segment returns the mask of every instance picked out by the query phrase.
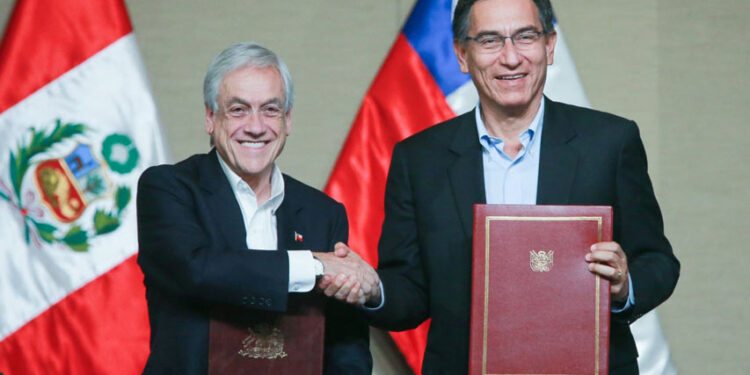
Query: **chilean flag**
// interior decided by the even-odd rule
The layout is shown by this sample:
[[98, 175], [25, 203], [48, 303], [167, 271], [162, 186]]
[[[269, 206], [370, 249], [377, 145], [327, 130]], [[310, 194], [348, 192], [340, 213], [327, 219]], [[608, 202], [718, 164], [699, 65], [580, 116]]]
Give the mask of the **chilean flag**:
[[134, 259], [137, 249], [135, 193], [138, 176], [148, 166], [167, 161], [155, 107], [123, 0], [17, 0], [0, 45], [0, 239], [0, 373], [7, 375], [78, 374], [140, 374], [148, 354], [149, 326], [142, 275]]
[[[452, 17], [455, 0], [418, 0], [365, 97], [332, 172], [325, 190], [333, 198], [345, 204], [350, 220], [350, 246], [372, 265], [377, 265], [377, 245], [384, 216], [384, 190], [392, 149], [397, 142], [428, 127], [473, 109], [478, 101], [476, 90], [469, 76], [461, 73], [453, 48]], [[554, 63], [548, 70], [545, 94], [554, 100], [581, 106], [589, 105], [561, 32], [556, 24], [558, 34]], [[634, 335], [640, 348], [646, 345], [648, 351], [641, 350], [641, 374], [676, 374], [669, 360], [669, 351], [655, 315], [649, 314], [635, 324], [645, 324], [643, 328], [634, 327]], [[429, 325], [428, 321], [414, 330], [402, 332], [392, 332], [391, 336], [403, 354], [407, 363], [415, 373], [420, 373]]]

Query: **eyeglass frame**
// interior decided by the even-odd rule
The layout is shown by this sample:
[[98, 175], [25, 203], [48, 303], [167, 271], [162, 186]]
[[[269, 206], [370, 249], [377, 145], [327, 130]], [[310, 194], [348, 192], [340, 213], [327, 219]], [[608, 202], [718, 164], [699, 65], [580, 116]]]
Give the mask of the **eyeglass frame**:
[[[522, 29], [517, 31], [510, 36], [506, 36], [498, 33], [490, 32], [482, 33], [473, 37], [467, 35], [464, 39], [466, 41], [475, 41], [482, 51], [495, 52], [500, 50], [506, 46], [506, 39], [510, 39], [514, 47], [518, 48], [522, 50], [525, 48], [530, 47], [540, 40], [543, 35], [550, 34], [533, 28], [531, 29]], [[485, 37], [496, 37], [500, 39], [501, 43], [497, 48], [487, 48], [482, 45], [479, 39]], [[526, 44], [521, 43], [517, 44], [516, 38], [523, 34], [534, 34], [536, 39], [530, 43]]]

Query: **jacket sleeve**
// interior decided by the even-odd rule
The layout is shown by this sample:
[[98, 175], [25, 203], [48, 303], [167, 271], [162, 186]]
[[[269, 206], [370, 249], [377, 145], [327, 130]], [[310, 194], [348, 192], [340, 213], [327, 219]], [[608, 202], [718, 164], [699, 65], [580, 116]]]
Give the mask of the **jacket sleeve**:
[[662, 217], [647, 170], [646, 154], [636, 125], [630, 121], [622, 140], [617, 168], [616, 181], [615, 230], [614, 237], [620, 244], [628, 256], [628, 266], [632, 281], [635, 300], [635, 305], [630, 309], [615, 315], [614, 319], [621, 319], [631, 323], [667, 299], [673, 291], [679, 278], [680, 264], [674, 255], [672, 248], [664, 233]]
[[[354, 307], [333, 299], [328, 299], [326, 306], [326, 324], [324, 372], [326, 375], [347, 374], [371, 374], [373, 365], [369, 347], [369, 327], [361, 311]], [[343, 205], [337, 203], [331, 228], [331, 241], [328, 250], [332, 250], [337, 242], [348, 242], [348, 222], [345, 209]]]
[[156, 288], [161, 294], [193, 303], [204, 304], [219, 303], [264, 310], [281, 311], [286, 310], [288, 286], [288, 257], [285, 251], [249, 251], [245, 248], [232, 248], [219, 231], [224, 213], [215, 211], [207, 202], [207, 194], [189, 177], [179, 174], [174, 166], [159, 166], [146, 170], [138, 182], [137, 207], [139, 249], [138, 262], [144, 273], [147, 288]]
[[418, 240], [418, 227], [416, 219], [415, 203], [408, 170], [406, 157], [399, 143], [394, 150], [386, 184], [385, 201], [385, 216], [379, 246], [379, 256], [378, 273], [384, 288], [385, 303], [380, 310], [368, 311], [368, 316], [374, 325], [390, 331], [400, 331], [415, 328], [428, 318], [429, 305], [426, 276], [424, 272]]

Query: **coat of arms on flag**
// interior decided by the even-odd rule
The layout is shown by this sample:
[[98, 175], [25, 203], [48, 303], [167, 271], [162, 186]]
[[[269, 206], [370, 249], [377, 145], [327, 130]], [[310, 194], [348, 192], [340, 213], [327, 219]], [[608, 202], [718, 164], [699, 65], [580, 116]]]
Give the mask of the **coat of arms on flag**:
[[149, 349], [149, 330], [143, 276], [136, 263], [137, 229], [135, 210], [136, 186], [140, 173], [149, 166], [167, 161], [156, 111], [124, 0], [101, 0], [82, 3], [76, 0], [17, 0], [0, 45], [0, 128], [4, 137], [0, 144], [0, 313], [0, 371], [9, 374], [135, 374], [143, 371]]
[[[101, 145], [101, 156], [96, 155], [87, 135], [90, 131], [84, 124], [63, 122], [58, 118], [51, 130], [29, 129], [28, 140], [18, 142], [18, 147], [10, 152], [8, 171], [10, 179], [10, 188], [5, 181], [4, 176], [0, 177], [0, 197], [16, 208], [23, 223], [25, 241], [39, 247], [43, 242], [49, 244], [60, 243], [75, 251], [88, 251], [90, 238], [112, 232], [120, 226], [122, 212], [131, 201], [131, 189], [125, 184], [116, 185], [110, 174], [128, 175], [136, 167], [139, 157], [138, 150], [127, 135], [115, 133], [106, 136]], [[34, 171], [29, 182], [26, 178], [29, 171]], [[84, 216], [87, 210], [93, 210], [93, 214]]]

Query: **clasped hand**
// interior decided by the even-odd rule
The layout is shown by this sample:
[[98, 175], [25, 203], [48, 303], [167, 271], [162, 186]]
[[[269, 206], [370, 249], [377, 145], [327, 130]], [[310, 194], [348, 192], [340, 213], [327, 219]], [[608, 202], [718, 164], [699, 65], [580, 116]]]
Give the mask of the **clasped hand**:
[[376, 271], [355, 252], [344, 243], [340, 242], [334, 246], [334, 252], [326, 253], [313, 253], [323, 264], [325, 271], [324, 276], [318, 281], [317, 288], [323, 292], [326, 296], [355, 305], [374, 304], [379, 304], [381, 295], [379, 285], [380, 281]]

